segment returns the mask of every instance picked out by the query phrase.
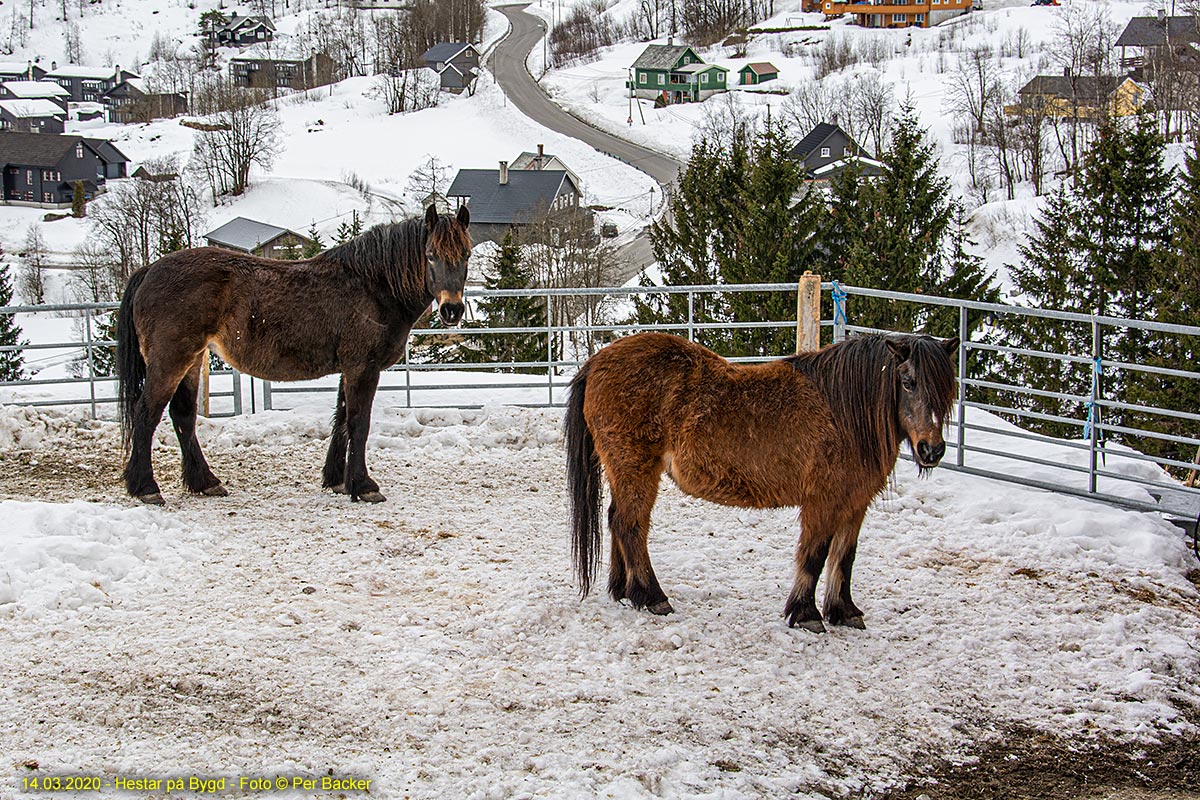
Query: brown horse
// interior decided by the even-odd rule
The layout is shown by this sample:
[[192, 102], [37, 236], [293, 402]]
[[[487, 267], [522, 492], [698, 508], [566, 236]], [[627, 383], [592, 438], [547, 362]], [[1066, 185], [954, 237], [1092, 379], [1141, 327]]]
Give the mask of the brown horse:
[[411, 327], [436, 299], [443, 322], [456, 325], [464, 311], [462, 296], [471, 247], [466, 206], [454, 216], [439, 215], [432, 206], [425, 216], [373, 227], [358, 237], [304, 261], [277, 261], [210, 247], [174, 252], [131, 275], [117, 319], [119, 408], [129, 458], [123, 475], [128, 493], [149, 504], [164, 503], [152, 470], [150, 450], [153, 433], [167, 406], [182, 449], [183, 485], [193, 493], [220, 497], [228, 492], [209, 468], [195, 436], [199, 379], [210, 348], [239, 371], [270, 381], [295, 381], [341, 372], [329, 448], [323, 472], [323, 486], [367, 502], [383, 502], [378, 484], [368, 476], [364, 455], [371, 410], [381, 371], [401, 359]]
[[800, 506], [802, 531], [796, 554], [796, 579], [784, 610], [790, 625], [819, 633], [825, 630], [815, 602], [815, 588], [822, 569], [828, 566], [824, 607], [825, 622], [863, 628], [863, 614], [851, 600], [850, 581], [860, 527], [869, 504], [884, 487], [897, 459], [902, 439], [907, 439], [922, 473], [936, 466], [945, 452], [943, 433], [957, 389], [949, 354], [957, 351], [958, 339], [940, 342], [926, 336], [860, 336], [819, 350], [756, 366], [734, 365], [703, 347], [672, 335], [644, 333], [617, 340], [587, 361], [573, 380], [565, 418], [574, 563], [583, 596], [590, 591], [600, 557], [601, 470], [607, 478], [611, 496], [608, 517], [611, 538], [609, 594], [660, 615], [673, 610], [653, 571], [647, 546], [649, 523], [663, 471], [687, 494], [725, 505], [754, 508]]

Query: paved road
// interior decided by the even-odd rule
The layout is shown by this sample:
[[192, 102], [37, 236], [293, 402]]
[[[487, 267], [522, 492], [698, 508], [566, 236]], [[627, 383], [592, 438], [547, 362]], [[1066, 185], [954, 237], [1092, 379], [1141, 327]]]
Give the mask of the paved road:
[[[603, 152], [626, 162], [645, 172], [663, 187], [673, 183], [682, 167], [681, 163], [671, 157], [630, 142], [595, 128], [567, 112], [551, 100], [529, 73], [526, 64], [531, 49], [538, 45], [545, 33], [545, 22], [524, 11], [528, 3], [496, 7], [509, 19], [510, 32], [496, 47], [489, 61], [489, 66], [501, 88], [516, 107], [541, 125], [586, 143]], [[653, 262], [648, 234], [644, 233], [617, 252], [622, 283]]]

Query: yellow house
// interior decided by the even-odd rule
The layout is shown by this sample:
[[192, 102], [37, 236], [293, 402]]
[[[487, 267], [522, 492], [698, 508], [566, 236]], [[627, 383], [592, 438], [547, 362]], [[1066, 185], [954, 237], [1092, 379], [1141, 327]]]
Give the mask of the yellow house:
[[1019, 90], [1020, 104], [1006, 107], [1006, 113], [1014, 116], [1036, 112], [1051, 117], [1077, 117], [1081, 119], [1097, 120], [1103, 117], [1123, 117], [1137, 114], [1142, 109], [1146, 96], [1145, 88], [1125, 76], [1036, 76]]

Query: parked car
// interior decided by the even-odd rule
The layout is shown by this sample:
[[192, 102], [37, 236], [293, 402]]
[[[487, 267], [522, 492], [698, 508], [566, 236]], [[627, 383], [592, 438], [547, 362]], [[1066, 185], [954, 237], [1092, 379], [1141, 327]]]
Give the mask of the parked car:
[[600, 231], [602, 237], [607, 238], [611, 238], [617, 236], [618, 232], [617, 224], [610, 222], [603, 222]]

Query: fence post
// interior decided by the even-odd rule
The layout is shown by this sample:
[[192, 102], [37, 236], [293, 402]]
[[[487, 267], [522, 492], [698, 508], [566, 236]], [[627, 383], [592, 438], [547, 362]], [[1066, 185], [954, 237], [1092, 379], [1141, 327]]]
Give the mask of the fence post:
[[797, 353], [814, 351], [820, 349], [820, 303], [821, 277], [806, 270], [799, 279], [797, 299]]
[[1088, 405], [1089, 451], [1089, 493], [1094, 494], [1097, 490], [1097, 454], [1100, 436], [1100, 409], [1098, 402], [1100, 394], [1099, 375], [1102, 356], [1102, 340], [1099, 321], [1092, 319], [1092, 351], [1093, 361], [1091, 369], [1091, 391]]
[[406, 401], [406, 407], [412, 409], [412, 391], [410, 361], [410, 347], [409, 340], [406, 338], [404, 355], [405, 375]]
[[553, 405], [553, 345], [552, 322], [552, 295], [546, 294], [546, 325], [547, 347], [547, 369], [548, 391], [548, 405]]
[[837, 281], [833, 281], [831, 292], [834, 304], [833, 335], [833, 342], [838, 343], [846, 340], [847, 330], [847, 318], [848, 296]]
[[243, 414], [241, 387], [241, 374], [236, 370], [231, 370], [233, 413], [236, 417]]
[[207, 350], [203, 352], [202, 361], [202, 366], [200, 380], [200, 413], [206, 418], [210, 416], [210, 358]]
[[267, 411], [273, 410], [271, 386], [271, 381], [265, 380], [262, 381], [263, 393], [263, 402], [264, 410]]
[[90, 397], [91, 415], [92, 419], [96, 419], [97, 415], [96, 398], [94, 348], [92, 321], [92, 309], [85, 309], [86, 349], [86, 354], [88, 366]]
[[688, 293], [688, 337], [689, 341], [695, 341], [694, 314], [694, 292], [690, 291]]
[[965, 382], [967, 365], [966, 357], [967, 349], [967, 309], [965, 305], [959, 307], [959, 339], [958, 370], [959, 382], [957, 416], [956, 461], [958, 466], [964, 466], [965, 424], [965, 396], [966, 386]]

